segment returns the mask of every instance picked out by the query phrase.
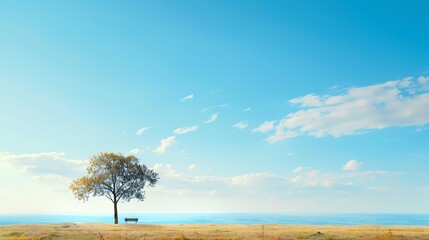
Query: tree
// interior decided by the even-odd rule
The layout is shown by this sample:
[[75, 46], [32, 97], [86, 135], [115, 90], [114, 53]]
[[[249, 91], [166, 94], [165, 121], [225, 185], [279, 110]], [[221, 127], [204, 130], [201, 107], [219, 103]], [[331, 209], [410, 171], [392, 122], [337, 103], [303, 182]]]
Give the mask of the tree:
[[118, 225], [118, 212], [117, 205], [119, 201], [128, 202], [132, 199], [136, 199], [143, 201], [145, 197], [144, 187], [147, 185], [153, 187], [157, 183], [159, 178], [158, 173], [144, 165], [139, 163], [139, 159], [134, 156], [123, 156], [122, 154], [110, 153], [100, 153], [92, 157], [91, 156], [87, 170], [88, 175], [74, 180], [71, 185], [70, 189], [78, 200], [87, 201], [90, 196], [105, 196], [114, 204], [114, 223]]

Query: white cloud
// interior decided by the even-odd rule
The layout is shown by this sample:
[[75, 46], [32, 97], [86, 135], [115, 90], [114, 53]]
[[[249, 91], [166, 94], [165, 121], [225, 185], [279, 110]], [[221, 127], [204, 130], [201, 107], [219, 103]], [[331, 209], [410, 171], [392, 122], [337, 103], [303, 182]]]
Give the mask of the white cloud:
[[[163, 192], [171, 196], [181, 194], [191, 197], [198, 197], [206, 194], [211, 191], [215, 191], [220, 195], [228, 196], [230, 198], [238, 197], [243, 198], [254, 196], [273, 196], [281, 197], [288, 196], [290, 193], [301, 194], [305, 192], [314, 194], [318, 190], [328, 191], [329, 188], [331, 191], [346, 190], [351, 191], [358, 188], [364, 188], [369, 189], [368, 183], [375, 182], [379, 183], [384, 178], [397, 177], [397, 174], [390, 173], [383, 171], [349, 172], [329, 172], [304, 168], [298, 173], [294, 173], [292, 175], [282, 175], [266, 172], [249, 173], [232, 176], [192, 176], [175, 171], [171, 164], [157, 164], [154, 169], [162, 175], [157, 191]], [[192, 163], [187, 169], [194, 168]]]
[[300, 173], [304, 171], [304, 168], [303, 168], [299, 166], [297, 167], [293, 170], [293, 173]]
[[213, 107], [208, 107], [203, 109], [199, 112], [203, 113], [207, 111]]
[[248, 123], [244, 121], [240, 121], [236, 123], [232, 126], [235, 128], [240, 129], [244, 129], [248, 127]]
[[258, 127], [252, 130], [252, 132], [256, 132], [265, 133], [270, 131], [274, 129], [275, 126], [274, 125], [275, 121], [267, 121], [263, 123]]
[[197, 166], [195, 163], [194, 164], [190, 164], [188, 167], [188, 170], [194, 170]]
[[192, 132], [195, 132], [198, 128], [198, 126], [190, 126], [192, 127], [187, 127], [179, 128], [175, 129], [174, 132], [176, 134], [184, 134]]
[[332, 181], [324, 181], [323, 183], [322, 181], [322, 186], [328, 188], [334, 185], [334, 182]]
[[16, 154], [8, 152], [0, 152], [0, 166], [2, 166], [17, 170], [23, 172], [33, 174], [36, 176], [34, 177], [45, 178], [55, 176], [65, 177], [69, 178], [76, 177], [83, 174], [87, 163], [87, 161], [78, 160], [70, 159], [66, 158], [66, 154], [61, 152], [46, 152], [38, 153], [20, 154]]
[[65, 181], [70, 180], [70, 179], [63, 176], [57, 174], [53, 174], [49, 173], [49, 174], [42, 175], [38, 175], [31, 177], [31, 179], [36, 180], [46, 180], [50, 181], [67, 180]]
[[285, 131], [281, 130], [277, 130], [274, 135], [267, 137], [268, 138], [264, 139], [270, 143], [274, 143], [282, 140], [291, 138], [296, 137], [300, 135], [300, 133], [293, 131], [288, 131], [290, 130]]
[[184, 102], [190, 100], [194, 98], [194, 96], [195, 95], [191, 94], [189, 95], [188, 95], [180, 99], [180, 101]]
[[382, 192], [386, 191], [388, 188], [389, 187], [383, 186], [374, 186], [370, 188], [371, 191]]
[[216, 121], [218, 117], [218, 113], [211, 115], [209, 119], [205, 121], [203, 122], [207, 124], [208, 124], [212, 123]]
[[177, 174], [173, 168], [171, 164], [155, 164], [154, 169], [155, 172], [162, 173], [162, 175], [164, 175], [168, 177], [184, 177], [184, 174]]
[[254, 187], [259, 186], [266, 186], [272, 184], [285, 184], [287, 179], [287, 177], [274, 174], [270, 173], [251, 173], [247, 174], [244, 174], [236, 176], [230, 178], [230, 184], [237, 186], [250, 186]]
[[137, 148], [133, 148], [135, 149], [132, 149], [128, 152], [132, 154], [137, 154], [141, 152], [141, 149]]
[[338, 184], [338, 180], [336, 176], [331, 173], [329, 173], [321, 174], [321, 171], [317, 170], [309, 170], [305, 173], [301, 171], [302, 174], [294, 177], [295, 178], [292, 178], [290, 182], [294, 184], [298, 184], [304, 187], [318, 187], [329, 188], [336, 184]]
[[301, 104], [301, 107], [317, 107], [322, 105], [322, 101], [321, 101], [320, 97], [313, 94], [308, 94], [308, 95], [301, 97], [295, 98], [290, 100], [289, 102], [293, 104]]
[[207, 111], [211, 109], [218, 108], [224, 108], [229, 107], [231, 110], [231, 107], [229, 103], [225, 103], [223, 104], [215, 105], [207, 107], [200, 111], [202, 113]]
[[[190, 176], [187, 174], [179, 173], [174, 170], [171, 164], [156, 164], [154, 170], [164, 177], [160, 179], [160, 186], [156, 189], [170, 193], [179, 191], [197, 195], [201, 192], [208, 192], [212, 191], [223, 192], [228, 192], [228, 195], [240, 195], [240, 192], [244, 191], [248, 194], [252, 194], [256, 195], [260, 193], [260, 189], [268, 190], [268, 188], [282, 189], [288, 181], [284, 176], [281, 176], [269, 173], [253, 173], [238, 175], [230, 177], [210, 176]], [[192, 164], [187, 168], [191, 170], [197, 166]]]
[[346, 171], [355, 171], [360, 169], [363, 164], [362, 162], [359, 162], [353, 159], [353, 160], [348, 161], [343, 167], [343, 170]]
[[[176, 171], [171, 164], [156, 164], [155, 169], [161, 177], [156, 187], [146, 189], [148, 196], [144, 205], [156, 212], [201, 212], [208, 209], [212, 212], [238, 211], [243, 212], [255, 211], [268, 212], [311, 211], [335, 211], [339, 209], [345, 212], [350, 210], [350, 200], [356, 201], [352, 204], [356, 210], [356, 203], [365, 202], [369, 188], [375, 186], [381, 188], [392, 182], [393, 178], [397, 176], [387, 172], [381, 171], [351, 172], [341, 172], [316, 171], [306, 168], [300, 173], [285, 173], [284, 175], [266, 172], [246, 173], [219, 176], [203, 175], [192, 176], [194, 172], [184, 171]], [[23, 165], [40, 165], [35, 168], [27, 168], [27, 172], [21, 173], [13, 171], [8, 168], [0, 167], [0, 175], [8, 179], [10, 175], [15, 175], [10, 184], [5, 184], [5, 188], [1, 196], [7, 206], [0, 210], [7, 213], [40, 211], [53, 213], [67, 207], [83, 213], [90, 211], [102, 213], [111, 205], [103, 198], [94, 198], [85, 204], [75, 200], [68, 190], [71, 178], [80, 177], [84, 172], [83, 166], [88, 164], [81, 160], [82, 164], [74, 164], [75, 160], [67, 159], [64, 153], [13, 154], [0, 152], [0, 164], [7, 162], [12, 167], [20, 169], [22, 162], [15, 159], [29, 158]], [[123, 206], [123, 212], [135, 212], [142, 208], [140, 203], [131, 201]], [[29, 190], [35, 196], [32, 201], [40, 204], [34, 204], [33, 208], [25, 208], [25, 195]], [[396, 191], [394, 194], [383, 198], [381, 203], [375, 202], [375, 210], [379, 209], [390, 196], [398, 196]], [[75, 173], [70, 171], [74, 165], [79, 166], [79, 172]], [[42, 168], [46, 171], [45, 166], [51, 169], [43, 174], [38, 170]], [[359, 209], [363, 211], [367, 210], [367, 205], [363, 204]], [[43, 207], [47, 200], [51, 201], [48, 208]], [[341, 202], [346, 202], [345, 207], [341, 208]], [[22, 175], [28, 175], [26, 182]], [[64, 162], [55, 158], [64, 158]], [[61, 173], [68, 170], [67, 174]], [[34, 206], [38, 206], [35, 211]], [[24, 192], [19, 190], [26, 189]]]
[[354, 182], [358, 182], [361, 186], [365, 186], [369, 181], [374, 181], [381, 177], [395, 177], [399, 175], [396, 173], [391, 173], [384, 171], [376, 171], [354, 172], [326, 172], [318, 170], [314, 170], [309, 168], [302, 169], [298, 172], [294, 172], [296, 175], [288, 181], [295, 185], [297, 185], [303, 188], [312, 188], [316, 187], [329, 188], [341, 188], [355, 186]]
[[353, 186], [354, 185], [353, 182], [350, 181], [343, 184], [346, 186]]
[[429, 82], [429, 75], [428, 77], [420, 76], [417, 80], [419, 84], [423, 85], [427, 85]]
[[303, 182], [302, 181], [302, 176], [297, 176], [293, 177], [290, 181], [291, 183], [295, 183], [295, 184]]
[[251, 109], [252, 108], [248, 107], [242, 110], [243, 112], [247, 112], [251, 110]]
[[145, 132], [151, 128], [149, 127], [145, 127], [141, 128], [136, 131], [136, 135], [140, 135], [139, 136], [143, 134]]
[[[417, 81], [412, 78], [408, 77], [401, 80], [391, 81], [379, 84], [361, 87], [354, 87], [347, 90], [344, 94], [336, 95], [326, 95], [318, 96], [312, 94], [290, 100], [294, 104], [299, 104], [300, 110], [289, 114], [275, 126], [275, 133], [267, 138], [268, 142], [272, 143], [302, 135], [307, 135], [317, 137], [323, 137], [328, 136], [339, 137], [344, 135], [361, 134], [373, 130], [382, 129], [397, 126], [401, 127], [408, 126], [421, 126], [429, 123], [429, 92], [428, 83], [425, 77], [419, 77]], [[269, 125], [267, 125], [267, 132], [273, 128]], [[264, 124], [254, 131], [259, 131]]]
[[175, 136], [171, 136], [165, 139], [162, 139], [160, 144], [155, 150], [154, 148], [154, 152], [161, 154], [164, 154], [168, 147], [169, 147], [175, 144], [176, 143]]

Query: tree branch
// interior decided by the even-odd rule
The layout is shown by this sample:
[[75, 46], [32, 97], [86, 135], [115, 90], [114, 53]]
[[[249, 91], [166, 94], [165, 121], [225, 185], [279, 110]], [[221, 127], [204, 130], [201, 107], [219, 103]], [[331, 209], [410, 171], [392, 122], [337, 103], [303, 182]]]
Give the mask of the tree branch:
[[119, 194], [119, 193], [126, 184], [132, 181], [133, 180], [130, 180], [124, 183], [117, 189], [116, 193]]
[[107, 188], [104, 188], [112, 193], [114, 193], [114, 191], [111, 186], [103, 182], [99, 182]]
[[[128, 189], [125, 190], [124, 189], [120, 195], [119, 192], [117, 193], [119, 194], [118, 201], [121, 199], [124, 194], [124, 193], [128, 191]], [[130, 185], [130, 186], [134, 186], [133, 185], [137, 180], [138, 179], [134, 179]], [[126, 183], [121, 186], [121, 187], [125, 185]], [[128, 183], [131, 181], [126, 182]]]
[[112, 198], [112, 197], [108, 191], [106, 196], [105, 194], [105, 196], [110, 200], [111, 200], [112, 203], [114, 203], [113, 199]]

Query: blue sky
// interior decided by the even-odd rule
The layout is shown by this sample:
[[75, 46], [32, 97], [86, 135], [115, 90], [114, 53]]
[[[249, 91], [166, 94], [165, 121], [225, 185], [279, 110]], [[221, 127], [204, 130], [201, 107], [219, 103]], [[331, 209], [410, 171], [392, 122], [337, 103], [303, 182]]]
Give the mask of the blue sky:
[[110, 213], [110, 206], [105, 199], [96, 199], [84, 204], [75, 200], [67, 188], [71, 180], [81, 176], [87, 159], [98, 152], [105, 151], [136, 155], [146, 164], [162, 174], [158, 188], [148, 189], [147, 201], [120, 205], [123, 212], [358, 212], [428, 213], [429, 165], [429, 62], [428, 3], [424, 1], [406, 1], [393, 3], [385, 1], [129, 1], [125, 4], [112, 1], [34, 2], [1, 1], [0, 6], [0, 179], [4, 186], [0, 196], [7, 204], [0, 205], [0, 213], [76, 213]]

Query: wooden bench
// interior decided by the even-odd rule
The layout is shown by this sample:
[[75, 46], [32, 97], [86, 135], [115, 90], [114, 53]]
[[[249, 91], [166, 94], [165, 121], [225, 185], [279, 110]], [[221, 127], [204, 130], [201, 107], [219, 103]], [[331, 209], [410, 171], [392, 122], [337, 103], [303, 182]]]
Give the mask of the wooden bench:
[[128, 223], [129, 222], [133, 222], [137, 223], [138, 222], [138, 218], [125, 218], [125, 222]]

